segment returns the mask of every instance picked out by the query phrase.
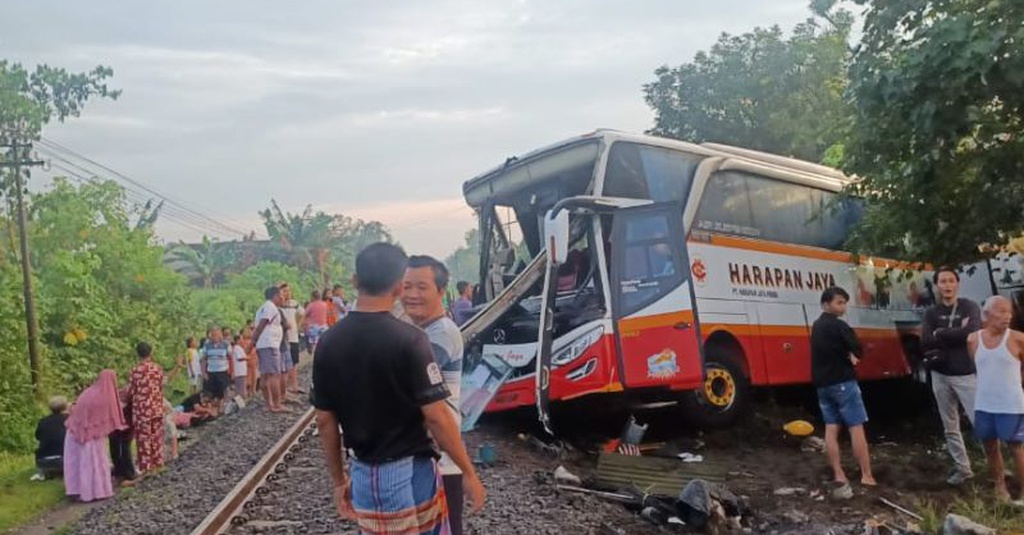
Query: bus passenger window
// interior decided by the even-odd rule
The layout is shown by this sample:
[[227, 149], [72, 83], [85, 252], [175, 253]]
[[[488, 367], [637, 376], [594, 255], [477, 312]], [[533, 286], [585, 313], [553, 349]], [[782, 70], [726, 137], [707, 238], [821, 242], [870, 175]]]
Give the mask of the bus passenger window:
[[670, 149], [620, 141], [613, 144], [609, 154], [603, 191], [603, 196], [648, 199], [658, 202], [680, 201], [688, 196], [692, 177], [700, 160], [698, 156]]

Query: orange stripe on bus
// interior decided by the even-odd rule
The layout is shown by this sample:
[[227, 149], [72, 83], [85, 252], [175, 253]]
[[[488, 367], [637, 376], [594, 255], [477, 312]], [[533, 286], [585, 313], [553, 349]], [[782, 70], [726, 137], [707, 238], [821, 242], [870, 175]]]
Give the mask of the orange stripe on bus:
[[[706, 337], [715, 332], [724, 331], [737, 336], [809, 336], [811, 330], [806, 326], [766, 325], [727, 324], [711, 324], [701, 323], [702, 334]], [[853, 328], [858, 337], [872, 339], [891, 338], [897, 335], [895, 328], [870, 327], [860, 328]]]
[[661, 327], [672, 326], [678, 323], [693, 323], [693, 311], [687, 310], [646, 316], [621, 319], [620, 324], [620, 331], [637, 331]]
[[[688, 240], [693, 243], [709, 243], [716, 245], [769, 253], [848, 263], [853, 263], [855, 257], [851, 253], [826, 250], [812, 247], [716, 234], [711, 234], [708, 240], [692, 239]], [[912, 263], [872, 257], [862, 257], [859, 263], [864, 266], [870, 261], [875, 267], [923, 270], [930, 270], [934, 268], [929, 264], [916, 265]]]

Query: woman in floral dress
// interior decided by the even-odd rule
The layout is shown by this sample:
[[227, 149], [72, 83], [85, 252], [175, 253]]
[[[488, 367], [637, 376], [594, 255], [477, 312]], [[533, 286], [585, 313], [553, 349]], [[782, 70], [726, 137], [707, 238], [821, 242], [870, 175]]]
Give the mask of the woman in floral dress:
[[153, 361], [151, 345], [141, 341], [136, 348], [139, 362], [131, 371], [127, 394], [132, 413], [131, 424], [137, 445], [139, 471], [146, 475], [164, 465], [164, 433], [163, 392], [164, 374], [162, 368]]

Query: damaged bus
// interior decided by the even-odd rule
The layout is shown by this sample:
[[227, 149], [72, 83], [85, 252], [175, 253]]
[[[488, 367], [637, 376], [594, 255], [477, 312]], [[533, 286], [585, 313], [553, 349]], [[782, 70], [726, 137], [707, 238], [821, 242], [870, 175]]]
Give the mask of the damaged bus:
[[[462, 327], [467, 344], [461, 409], [469, 426], [482, 413], [536, 405], [546, 426], [548, 402], [589, 397], [597, 402], [624, 401], [632, 404], [677, 403], [693, 423], [704, 426], [728, 425], [749, 405], [752, 386], [810, 384], [810, 326], [819, 314], [819, 295], [827, 286], [840, 285], [852, 295], [847, 319], [864, 343], [865, 357], [857, 372], [864, 381], [910, 376], [920, 311], [934, 299], [929, 278], [908, 266], [878, 258], [855, 258], [842, 247], [861, 214], [860, 204], [838, 194], [850, 180], [836, 169], [779, 156], [717, 144], [699, 144], [601, 129], [512, 159], [464, 184], [464, 199], [478, 213], [481, 253], [475, 317]], [[986, 283], [965, 277], [964, 286]]]

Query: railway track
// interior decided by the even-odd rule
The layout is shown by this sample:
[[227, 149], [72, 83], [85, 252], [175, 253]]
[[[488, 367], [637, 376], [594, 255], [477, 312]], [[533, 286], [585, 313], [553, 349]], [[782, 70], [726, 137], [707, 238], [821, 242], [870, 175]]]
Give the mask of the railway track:
[[315, 430], [314, 409], [309, 408], [282, 436], [193, 531], [191, 535], [217, 535], [224, 534], [241, 535], [253, 533], [338, 533], [351, 530], [355, 526], [338, 518], [333, 509], [331, 487]]

